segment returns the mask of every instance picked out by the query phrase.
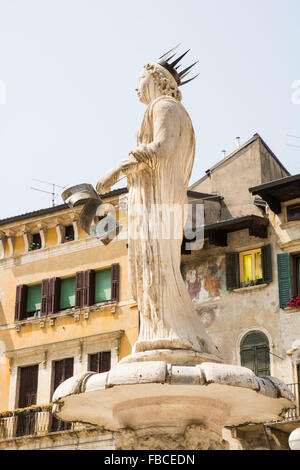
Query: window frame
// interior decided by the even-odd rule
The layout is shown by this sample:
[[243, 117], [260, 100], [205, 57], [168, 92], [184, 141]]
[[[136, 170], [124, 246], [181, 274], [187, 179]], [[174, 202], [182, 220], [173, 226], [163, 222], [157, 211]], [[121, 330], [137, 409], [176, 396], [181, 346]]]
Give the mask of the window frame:
[[[263, 282], [263, 261], [262, 257], [263, 257], [262, 247], [260, 247], [260, 248], [248, 250], [247, 251], [239, 252], [239, 259], [240, 281], [240, 288], [241, 288], [254, 285], [262, 284]], [[252, 278], [254, 279], [247, 281], [242, 281], [244, 278], [244, 266], [243, 257], [250, 254], [252, 255]], [[257, 279], [256, 280], [255, 271], [255, 255], [260, 252], [261, 258], [261, 263], [262, 277]]]
[[[292, 265], [291, 274], [292, 280], [291, 278], [292, 284], [292, 288], [293, 296], [299, 295], [300, 293], [300, 253], [296, 253], [291, 256], [291, 261]], [[299, 262], [299, 268], [297, 265]], [[299, 289], [296, 287], [299, 286]]]
[[27, 311], [29, 299], [30, 293], [30, 289], [35, 287], [40, 286], [40, 290], [42, 290], [42, 284], [40, 283], [35, 283], [37, 284], [27, 285], [26, 300], [25, 310], [23, 319], [27, 319], [40, 317], [41, 315], [41, 302], [42, 294], [40, 297], [40, 308], [34, 311], [30, 312]]
[[294, 204], [286, 206], [286, 212], [287, 222], [300, 221], [300, 216], [298, 217], [290, 217], [290, 210], [295, 208], [298, 207], [300, 208], [300, 202]]

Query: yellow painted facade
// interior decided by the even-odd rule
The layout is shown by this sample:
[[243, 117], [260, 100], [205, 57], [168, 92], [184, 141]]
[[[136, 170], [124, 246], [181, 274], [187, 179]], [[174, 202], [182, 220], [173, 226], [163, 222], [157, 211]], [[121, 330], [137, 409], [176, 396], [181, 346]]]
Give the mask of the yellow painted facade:
[[[0, 265], [0, 373], [1, 380], [0, 395], [0, 411], [9, 409], [9, 394], [12, 393], [10, 381], [10, 366], [6, 351], [14, 354], [21, 350], [39, 349], [54, 343], [64, 344], [64, 342], [122, 330], [118, 360], [128, 355], [138, 335], [138, 314], [137, 307], [132, 298], [128, 278], [128, 258], [127, 239], [115, 240], [106, 246], [80, 229], [78, 231], [78, 239], [59, 244], [57, 225], [68, 225], [78, 220], [80, 206], [76, 208], [75, 212], [68, 208], [60, 206], [56, 212], [54, 207], [48, 212], [31, 217], [27, 213], [23, 219], [13, 220], [5, 224], [1, 223], [0, 232], [5, 244]], [[119, 300], [113, 307], [109, 301], [84, 310], [89, 311], [87, 316], [74, 308], [66, 312], [59, 312], [53, 316], [55, 321], [50, 322], [50, 315], [42, 325], [41, 318], [32, 318], [19, 322], [15, 322], [16, 287], [21, 284], [31, 285], [39, 283], [44, 279], [56, 277], [61, 278], [75, 276], [76, 272], [91, 269], [97, 270], [110, 267], [113, 263], [119, 263], [120, 269]], [[45, 231], [45, 245], [40, 249], [25, 252], [24, 224], [27, 232], [36, 233], [37, 228]], [[8, 236], [13, 237], [14, 241], [13, 255], [9, 256]], [[116, 211], [122, 225], [126, 224], [126, 213]], [[113, 197], [106, 201], [118, 206], [119, 197]]]

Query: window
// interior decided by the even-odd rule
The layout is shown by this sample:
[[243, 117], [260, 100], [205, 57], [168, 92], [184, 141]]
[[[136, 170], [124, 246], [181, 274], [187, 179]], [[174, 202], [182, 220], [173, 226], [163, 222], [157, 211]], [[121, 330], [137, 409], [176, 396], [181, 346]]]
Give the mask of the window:
[[259, 331], [253, 331], [246, 334], [242, 340], [240, 348], [241, 361], [241, 365], [250, 369], [256, 374], [254, 375], [261, 377], [270, 375], [270, 358], [269, 343], [268, 339], [265, 334]]
[[60, 300], [59, 309], [62, 310], [68, 309], [74, 307], [75, 307], [75, 285], [76, 279], [74, 275], [73, 277], [65, 278], [66, 279], [61, 279], [60, 288]]
[[114, 263], [111, 268], [96, 271], [90, 270], [77, 272], [75, 276], [71, 276], [67, 278], [57, 278], [43, 279], [41, 284], [29, 286], [23, 284], [17, 286], [16, 291], [15, 314], [15, 321], [20, 321], [29, 317], [50, 315], [66, 309], [75, 308], [84, 308], [101, 302], [110, 301], [118, 302], [119, 298], [120, 271], [118, 263]]
[[102, 352], [97, 352], [99, 353], [89, 355], [89, 371], [100, 373], [105, 372], [110, 370], [111, 366], [111, 351], [106, 351]]
[[282, 308], [286, 308], [288, 303], [292, 296], [300, 295], [300, 254], [292, 255], [288, 253], [281, 253], [277, 255], [278, 275], [279, 296], [280, 306]]
[[272, 281], [272, 268], [271, 245], [266, 245], [259, 249], [238, 253], [226, 253], [226, 281], [228, 290], [232, 290], [253, 285], [273, 282]]
[[64, 242], [70, 241], [74, 240], [74, 229], [73, 225], [69, 225], [64, 227]]
[[[38, 375], [38, 365], [34, 365], [32, 366], [19, 368], [20, 378], [18, 406], [20, 408], [24, 408], [36, 404], [37, 395]], [[35, 414], [34, 413], [27, 415], [18, 415], [17, 430], [16, 435], [18, 436], [29, 435], [34, 433], [35, 423]]]
[[31, 251], [42, 248], [41, 247], [41, 237], [39, 233], [36, 233], [32, 235], [32, 241], [30, 245], [30, 251]]
[[299, 295], [300, 293], [300, 255], [296, 255], [292, 257], [293, 269], [293, 295]]
[[240, 253], [240, 272], [241, 286], [247, 286], [256, 284], [262, 282], [263, 278], [262, 265], [262, 250], [258, 249]]
[[299, 203], [296, 205], [288, 206], [287, 209], [287, 220], [289, 221], [300, 220], [300, 205]]
[[107, 269], [103, 270], [95, 271], [95, 303], [111, 300], [111, 269]]
[[[65, 359], [53, 362], [53, 393], [59, 385], [63, 382], [69, 378], [73, 376], [74, 358], [65, 358]], [[52, 416], [52, 420], [51, 429], [52, 432], [66, 430], [71, 428], [71, 424], [60, 420]]]
[[25, 317], [40, 316], [41, 304], [41, 284], [36, 284], [38, 285], [28, 286], [27, 289], [27, 293], [26, 312]]

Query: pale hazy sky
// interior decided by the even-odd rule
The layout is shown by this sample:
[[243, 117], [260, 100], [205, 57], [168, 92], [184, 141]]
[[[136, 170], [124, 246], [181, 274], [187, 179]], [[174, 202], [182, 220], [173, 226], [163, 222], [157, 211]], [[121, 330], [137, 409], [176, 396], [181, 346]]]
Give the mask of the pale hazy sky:
[[[204, 172], [222, 158], [222, 150], [226, 149], [228, 154], [236, 148], [235, 137], [240, 135], [242, 144], [257, 131], [292, 174], [300, 173], [300, 138], [289, 136], [300, 136], [300, 106], [293, 90], [300, 78], [299, 46], [300, 42], [300, 0], [110, 0], [0, 0], [0, 104], [0, 152], [1, 158], [0, 219], [51, 206], [51, 195], [31, 190], [30, 186], [51, 191], [51, 186], [36, 183], [33, 178], [66, 186], [84, 182], [95, 184], [98, 178], [129, 153], [135, 144], [135, 135], [144, 111], [144, 105], [138, 102], [134, 89], [142, 66], [181, 42], [183, 50], [192, 48], [185, 60], [187, 65], [198, 59], [199, 78], [182, 88], [184, 105], [190, 114], [195, 128], [197, 147], [191, 183], [203, 176]], [[56, 201], [59, 205], [63, 201], [58, 197]]]

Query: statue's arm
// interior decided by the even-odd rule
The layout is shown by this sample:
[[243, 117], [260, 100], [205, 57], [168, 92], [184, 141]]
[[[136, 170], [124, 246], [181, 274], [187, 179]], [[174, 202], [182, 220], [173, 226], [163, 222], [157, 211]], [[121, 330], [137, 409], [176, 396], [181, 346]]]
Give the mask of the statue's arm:
[[152, 122], [149, 121], [148, 125], [153, 127], [153, 139], [151, 143], [138, 146], [130, 152], [128, 157], [122, 161], [115, 167], [98, 180], [96, 187], [97, 191], [101, 194], [108, 192], [112, 186], [118, 182], [122, 177], [131, 175], [146, 168], [155, 169], [157, 163], [163, 155], [172, 154], [175, 150], [178, 143], [178, 138], [180, 134], [180, 118], [177, 104], [166, 100], [160, 100], [153, 105], [152, 116]]
[[136, 159], [154, 170], [160, 160], [165, 155], [173, 154], [177, 147], [181, 131], [181, 124], [179, 106], [176, 102], [162, 99], [154, 103], [152, 111], [152, 118], [148, 125], [153, 125], [153, 139], [151, 143], [141, 145], [132, 150], [131, 153], [135, 158]]
[[103, 194], [109, 191], [111, 187], [119, 181], [122, 177], [127, 176], [133, 172], [138, 170], [137, 169], [140, 164], [131, 153], [127, 158], [123, 160], [116, 166], [99, 179], [96, 186], [97, 193]]

